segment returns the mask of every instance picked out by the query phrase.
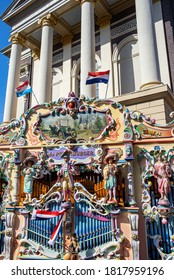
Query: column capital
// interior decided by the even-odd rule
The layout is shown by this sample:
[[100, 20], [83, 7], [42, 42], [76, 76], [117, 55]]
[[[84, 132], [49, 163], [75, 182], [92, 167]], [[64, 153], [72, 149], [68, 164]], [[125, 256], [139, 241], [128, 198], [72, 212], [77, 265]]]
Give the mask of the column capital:
[[75, 1], [80, 3], [81, 5], [85, 2], [89, 2], [94, 3], [98, 2], [100, 0], [75, 0]]
[[32, 57], [34, 61], [40, 58], [40, 52], [37, 48], [37, 51], [36, 49], [32, 51]]
[[57, 18], [52, 14], [50, 13], [44, 16], [40, 19], [39, 18], [38, 24], [42, 26], [42, 27], [45, 26], [50, 26], [54, 27], [58, 22]]
[[101, 18], [97, 20], [97, 25], [101, 26], [99, 27], [102, 28], [103, 28], [109, 25], [110, 25], [110, 21], [112, 17], [112, 16], [109, 12], [108, 14]]
[[26, 40], [26, 39], [22, 34], [18, 33], [15, 34], [10, 36], [9, 41], [10, 42], [13, 44], [19, 44], [23, 46]]
[[62, 37], [61, 39], [61, 43], [63, 43], [63, 45], [66, 45], [71, 43], [73, 36], [72, 34], [68, 34], [68, 35]]

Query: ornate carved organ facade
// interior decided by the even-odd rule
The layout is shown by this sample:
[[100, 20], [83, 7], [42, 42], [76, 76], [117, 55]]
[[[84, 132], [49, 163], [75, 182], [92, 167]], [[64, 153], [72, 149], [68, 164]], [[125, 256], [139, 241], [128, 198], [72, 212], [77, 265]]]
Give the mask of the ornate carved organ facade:
[[24, 113], [20, 119], [13, 120], [7, 125], [2, 125], [0, 129], [0, 138], [1, 192], [1, 218], [0, 222], [1, 238], [1, 258], [8, 259], [71, 259], [72, 255], [69, 249], [74, 233], [79, 243], [78, 259], [158, 259], [172, 259], [174, 234], [173, 223], [173, 200], [174, 196], [173, 183], [173, 167], [174, 151], [172, 146], [173, 136], [173, 121], [164, 126], [160, 126], [152, 119], [137, 111], [131, 111], [110, 99], [103, 100], [83, 97], [78, 98], [71, 91], [66, 98], [61, 98], [54, 102], [35, 106]]

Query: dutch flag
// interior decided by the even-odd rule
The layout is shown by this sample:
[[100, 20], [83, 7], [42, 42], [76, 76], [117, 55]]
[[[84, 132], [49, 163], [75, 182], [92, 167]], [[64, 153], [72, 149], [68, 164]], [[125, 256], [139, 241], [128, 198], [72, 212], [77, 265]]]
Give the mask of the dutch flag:
[[108, 84], [109, 78], [109, 76], [110, 70], [106, 70], [108, 71], [98, 72], [88, 72], [88, 76], [86, 82], [86, 84], [103, 83]]
[[18, 97], [20, 97], [32, 92], [32, 90], [31, 86], [30, 86], [28, 81], [25, 81], [22, 85], [18, 86], [15, 91], [16, 91], [17, 98]]
[[48, 242], [49, 245], [54, 245], [54, 243], [61, 227], [61, 226], [63, 219], [63, 215], [66, 211], [66, 209], [64, 209], [56, 211], [48, 211], [40, 209], [33, 209], [32, 217], [31, 219], [33, 220], [37, 218], [46, 219], [54, 218], [60, 216], [61, 216], [56, 226], [55, 226], [51, 235]]

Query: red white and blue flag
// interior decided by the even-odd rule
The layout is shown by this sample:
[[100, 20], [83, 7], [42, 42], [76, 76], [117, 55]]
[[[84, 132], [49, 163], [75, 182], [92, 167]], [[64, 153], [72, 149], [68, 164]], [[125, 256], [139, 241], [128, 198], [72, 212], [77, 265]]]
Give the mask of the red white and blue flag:
[[16, 91], [17, 98], [18, 97], [20, 97], [32, 92], [32, 90], [31, 86], [30, 86], [28, 81], [25, 81], [22, 85], [18, 86], [15, 91]]
[[86, 84], [103, 83], [108, 84], [109, 78], [109, 76], [110, 70], [106, 70], [108, 71], [98, 72], [88, 72], [88, 76], [86, 82]]
[[30, 219], [42, 218], [44, 219], [53, 218], [64, 214], [66, 210], [64, 209], [56, 211], [48, 211], [40, 209], [33, 209], [32, 218]]
[[49, 245], [54, 245], [55, 240], [58, 234], [61, 227], [61, 226], [63, 219], [63, 215], [62, 215], [59, 220], [57, 225], [55, 227], [48, 242]]
[[55, 241], [61, 227], [61, 226], [63, 219], [63, 215], [66, 211], [66, 209], [64, 209], [56, 211], [48, 211], [40, 209], [33, 209], [32, 218], [31, 218], [32, 220], [37, 218], [46, 219], [54, 218], [60, 216], [61, 216], [57, 224], [53, 230], [53, 231], [50, 238], [48, 242], [49, 245], [53, 245]]

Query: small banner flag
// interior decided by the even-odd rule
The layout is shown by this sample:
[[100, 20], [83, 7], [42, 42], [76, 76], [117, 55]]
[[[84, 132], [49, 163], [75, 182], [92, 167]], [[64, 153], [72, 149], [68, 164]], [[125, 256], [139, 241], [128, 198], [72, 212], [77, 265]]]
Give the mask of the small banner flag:
[[54, 228], [50, 238], [48, 242], [49, 245], [54, 245], [54, 243], [61, 227], [61, 226], [63, 219], [63, 215], [66, 211], [66, 209], [64, 209], [56, 211], [48, 211], [40, 209], [33, 209], [33, 211], [31, 219], [33, 220], [38, 218], [43, 219], [47, 219], [54, 218], [60, 216], [60, 218], [57, 224]]
[[61, 227], [61, 225], [63, 220], [63, 216], [61, 216], [58, 222], [58, 223], [53, 230], [53, 231], [50, 238], [48, 242], [49, 245], [54, 245], [55, 241]]
[[86, 82], [86, 84], [103, 83], [108, 84], [109, 78], [109, 76], [110, 70], [106, 70], [108, 71], [98, 72], [88, 72], [88, 76]]
[[32, 92], [32, 90], [31, 86], [30, 86], [28, 81], [25, 81], [22, 85], [18, 86], [15, 91], [16, 91], [17, 98], [18, 97], [20, 97]]
[[54, 218], [64, 214], [66, 210], [64, 209], [56, 211], [48, 211], [40, 209], [33, 209], [32, 217], [31, 219], [33, 220], [37, 218], [41, 218], [45, 219]]

